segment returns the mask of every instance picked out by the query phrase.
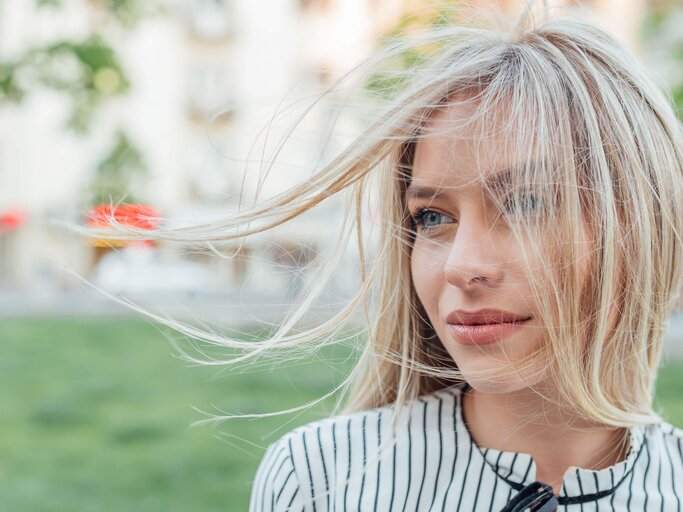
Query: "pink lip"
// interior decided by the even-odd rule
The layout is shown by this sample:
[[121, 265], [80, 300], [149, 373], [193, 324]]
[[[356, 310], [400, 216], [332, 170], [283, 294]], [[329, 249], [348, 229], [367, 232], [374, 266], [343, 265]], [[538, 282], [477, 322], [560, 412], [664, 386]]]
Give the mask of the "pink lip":
[[492, 308], [485, 308], [471, 311], [460, 309], [450, 312], [445, 319], [448, 324], [463, 324], [467, 325], [476, 324], [487, 324], [513, 322], [529, 319], [529, 314], [520, 314]]
[[523, 327], [529, 319], [510, 322], [479, 325], [448, 324], [448, 327], [454, 339], [459, 343], [465, 345], [480, 345], [493, 343], [515, 332]]

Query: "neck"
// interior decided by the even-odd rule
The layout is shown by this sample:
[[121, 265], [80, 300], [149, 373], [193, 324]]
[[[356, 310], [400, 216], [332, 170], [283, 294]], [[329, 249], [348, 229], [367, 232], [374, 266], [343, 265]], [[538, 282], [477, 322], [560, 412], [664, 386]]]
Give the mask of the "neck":
[[528, 388], [507, 394], [488, 394], [469, 388], [462, 396], [462, 412], [464, 421], [474, 442], [481, 448], [489, 448], [503, 451], [528, 453], [536, 464], [536, 479], [551, 485], [555, 494], [560, 492], [565, 471], [572, 466], [592, 470], [604, 469], [624, 460], [628, 450], [628, 429], [595, 424], [579, 421], [566, 410], [562, 410]]

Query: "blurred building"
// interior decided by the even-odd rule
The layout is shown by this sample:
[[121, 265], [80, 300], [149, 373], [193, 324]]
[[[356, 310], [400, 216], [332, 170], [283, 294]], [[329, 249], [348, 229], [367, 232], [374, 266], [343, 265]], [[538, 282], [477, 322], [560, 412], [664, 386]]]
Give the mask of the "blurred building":
[[[190, 222], [203, 218], [217, 218], [240, 207], [251, 204], [257, 191], [261, 198], [270, 196], [303, 179], [363, 129], [355, 114], [338, 108], [344, 97], [325, 96], [292, 133], [291, 142], [284, 145], [265, 181], [263, 174], [291, 123], [316, 94], [373, 51], [380, 36], [396, 25], [403, 13], [427, 8], [434, 3], [423, 0], [286, 0], [264, 3], [245, 0], [175, 0], [167, 4], [167, 13], [144, 20], [133, 31], [117, 34], [106, 27], [133, 85], [129, 94], [110, 101], [97, 113], [93, 130], [84, 138], [63, 129], [69, 106], [63, 95], [47, 90], [33, 93], [18, 107], [3, 105], [0, 120], [0, 213], [14, 209], [6, 224], [14, 227], [0, 232], [0, 283], [36, 291], [67, 288], [76, 282], [55, 263], [63, 261], [81, 275], [94, 277], [107, 252], [47, 223], [52, 217], [81, 221], [77, 198], [118, 126], [123, 126], [141, 149], [151, 173], [141, 182], [131, 184], [165, 216]], [[328, 226], [339, 225], [340, 204], [334, 200], [316, 216], [308, 216], [279, 229], [244, 247], [232, 258], [219, 258], [188, 249], [182, 256], [210, 267], [216, 288], [227, 289], [245, 284], [265, 291], [285, 284], [289, 278], [279, 270], [290, 260], [295, 266], [311, 259], [316, 251], [331, 247], [336, 232]], [[85, 37], [97, 24], [102, 3], [95, 0], [64, 0], [62, 10], [37, 9], [33, 2], [0, 2], [0, 56], [15, 55], [39, 41]], [[638, 28], [645, 12], [646, 0], [596, 0], [582, 2], [595, 11], [596, 20], [638, 51]], [[523, 0], [467, 1], [472, 6], [496, 6], [512, 16], [520, 12]], [[341, 272], [337, 277], [340, 288], [351, 285], [352, 264], [348, 276]], [[171, 251], [184, 252], [176, 243]]]
[[[142, 21], [132, 32], [111, 36], [133, 86], [129, 94], [106, 103], [94, 121], [94, 129], [84, 138], [62, 129], [69, 109], [66, 99], [49, 90], [32, 93], [19, 107], [4, 106], [0, 120], [3, 136], [0, 142], [0, 206], [20, 206], [31, 214], [26, 224], [0, 237], [0, 282], [37, 291], [50, 287], [64, 288], [73, 282], [69, 275], [60, 271], [54, 260], [66, 262], [79, 274], [89, 276], [106, 252], [46, 223], [54, 217], [80, 221], [77, 196], [93, 173], [93, 167], [110, 142], [115, 127], [123, 126], [141, 150], [150, 172], [145, 179], [132, 185], [166, 217], [192, 222], [236, 210], [241, 195], [243, 207], [250, 205], [258, 188], [261, 199], [280, 192], [307, 176], [343, 142], [335, 133], [327, 140], [332, 125], [347, 138], [359, 132], [358, 122], [346, 114], [336, 115], [336, 97], [323, 98], [292, 134], [292, 142], [284, 146], [266, 180], [261, 179], [280, 138], [286, 135], [307, 101], [371, 51], [378, 35], [367, 0], [287, 0], [263, 4], [246, 0], [184, 0], [168, 4], [168, 13]], [[39, 41], [85, 37], [96, 23], [101, 5], [91, 0], [67, 0], [59, 11], [36, 8], [32, 2], [0, 3], [0, 46], [3, 56], [17, 54]], [[252, 286], [270, 288], [283, 279], [282, 272], [268, 273], [267, 257], [279, 258], [278, 253], [252, 256], [247, 245], [239, 257], [222, 259], [187, 253], [187, 258], [202, 260], [214, 267], [218, 287], [240, 286], [248, 277]], [[325, 219], [307, 219], [297, 226], [271, 234], [272, 247], [296, 250], [318, 232], [321, 245], [332, 243], [323, 236], [332, 232], [319, 226]], [[333, 216], [336, 210], [332, 204], [323, 215]], [[400, 14], [399, 1], [393, 9]]]
[[[613, 34], [637, 52], [640, 43], [638, 36], [640, 26], [645, 15], [649, 0], [549, 0], [550, 7], [580, 6], [584, 8], [585, 16]], [[504, 12], [512, 16], [518, 15], [523, 9], [527, 0], [464, 0], [459, 3], [476, 7], [490, 5], [496, 5]], [[536, 2], [537, 5], [544, 2]]]

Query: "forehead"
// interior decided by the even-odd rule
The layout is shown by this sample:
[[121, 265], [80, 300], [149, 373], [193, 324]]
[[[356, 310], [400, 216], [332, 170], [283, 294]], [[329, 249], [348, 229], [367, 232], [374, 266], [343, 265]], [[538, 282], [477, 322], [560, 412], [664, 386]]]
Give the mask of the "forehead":
[[459, 101], [437, 110], [432, 114], [424, 125], [417, 139], [411, 172], [411, 185], [422, 185], [456, 187], [465, 187], [475, 185], [482, 179], [492, 182], [504, 178], [504, 174], [497, 175], [524, 160], [518, 148], [519, 144], [511, 144], [512, 134], [510, 128], [514, 123], [506, 122], [505, 114], [490, 117], [484, 121], [473, 101]]

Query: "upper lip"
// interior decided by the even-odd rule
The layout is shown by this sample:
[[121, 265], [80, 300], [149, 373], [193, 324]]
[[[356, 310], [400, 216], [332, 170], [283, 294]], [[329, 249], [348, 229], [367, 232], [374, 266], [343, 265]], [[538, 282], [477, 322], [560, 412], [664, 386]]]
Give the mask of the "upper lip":
[[508, 322], [519, 321], [529, 319], [530, 315], [523, 315], [501, 310], [490, 308], [469, 311], [460, 309], [449, 313], [445, 320], [450, 324], [465, 325], [502, 323]]

